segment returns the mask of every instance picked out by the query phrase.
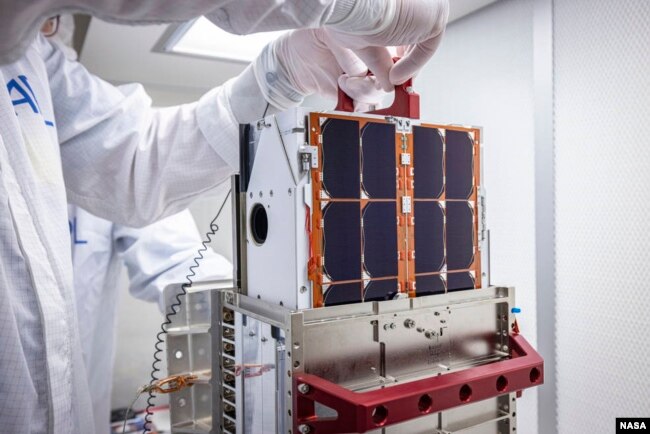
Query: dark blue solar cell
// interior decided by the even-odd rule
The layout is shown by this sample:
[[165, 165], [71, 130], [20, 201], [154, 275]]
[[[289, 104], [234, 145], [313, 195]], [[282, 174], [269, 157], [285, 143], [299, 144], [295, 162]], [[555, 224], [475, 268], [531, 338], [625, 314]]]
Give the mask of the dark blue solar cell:
[[361, 279], [361, 227], [360, 206], [359, 202], [330, 202], [323, 211], [324, 226], [323, 230], [324, 246], [324, 271], [332, 281], [356, 280]]
[[473, 211], [468, 202], [464, 201], [456, 202], [446, 201], [446, 235], [447, 257], [447, 268], [449, 271], [469, 268], [473, 262], [474, 252], [473, 248], [474, 244], [474, 232]]
[[445, 285], [440, 275], [416, 275], [416, 295], [420, 296], [436, 294], [445, 293]]
[[373, 301], [392, 300], [398, 291], [398, 283], [397, 279], [386, 279], [388, 280], [369, 281], [364, 291], [364, 302]]
[[369, 123], [363, 129], [361, 134], [362, 142], [362, 164], [363, 186], [365, 191], [370, 198], [392, 199], [396, 197], [396, 168], [395, 145], [395, 128], [394, 124]]
[[438, 129], [422, 127], [414, 127], [413, 132], [413, 153], [414, 181], [414, 197], [422, 199], [432, 199], [439, 198], [443, 191], [443, 139]]
[[467, 132], [460, 131], [446, 130], [446, 155], [445, 159], [446, 183], [445, 190], [447, 199], [458, 199], [465, 200], [469, 198], [473, 190], [473, 171], [474, 167], [473, 152], [473, 141]]
[[371, 202], [363, 209], [363, 236], [364, 268], [371, 277], [381, 277], [396, 276], [398, 272], [397, 269], [398, 253], [397, 240], [397, 225], [396, 206], [395, 202]]
[[322, 155], [323, 185], [327, 193], [333, 198], [360, 198], [360, 181], [359, 122], [351, 120], [329, 119], [323, 123], [322, 129], [323, 149]]
[[447, 285], [448, 291], [456, 291], [475, 288], [475, 282], [473, 276], [468, 272], [462, 272], [458, 273], [449, 273], [447, 276]]
[[327, 289], [326, 289], [323, 296], [325, 306], [329, 306], [361, 302], [362, 300], [362, 282], [353, 282], [355, 283], [337, 284], [332, 285]]
[[414, 232], [415, 240], [415, 270], [416, 274], [440, 271], [444, 264], [445, 253], [444, 252], [444, 214], [442, 208], [438, 202], [430, 201], [415, 201], [414, 210], [414, 214], [415, 228]]

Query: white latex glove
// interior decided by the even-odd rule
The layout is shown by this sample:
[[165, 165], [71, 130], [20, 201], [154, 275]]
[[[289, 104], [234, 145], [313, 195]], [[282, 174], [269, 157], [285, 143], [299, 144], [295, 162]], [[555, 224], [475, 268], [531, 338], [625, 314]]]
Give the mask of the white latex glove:
[[[350, 50], [328, 40], [328, 32], [322, 29], [293, 30], [267, 45], [253, 64], [254, 75], [265, 99], [277, 109], [283, 110], [300, 103], [305, 96], [312, 94], [318, 94], [326, 98], [336, 99], [338, 84], [351, 97], [356, 101], [368, 104], [379, 104], [385, 93], [381, 90], [375, 77], [367, 76], [367, 69], [364, 63]], [[235, 92], [232, 99], [236, 98]]]
[[[342, 21], [328, 25], [328, 37], [323, 38], [332, 47], [332, 43], [344, 48], [351, 49], [375, 75], [384, 90], [389, 91], [396, 85], [401, 84], [416, 74], [434, 54], [440, 43], [448, 20], [449, 0], [357, 0], [352, 10]], [[402, 59], [393, 65], [392, 57], [387, 48], [389, 46], [401, 47], [397, 53], [403, 55]]]

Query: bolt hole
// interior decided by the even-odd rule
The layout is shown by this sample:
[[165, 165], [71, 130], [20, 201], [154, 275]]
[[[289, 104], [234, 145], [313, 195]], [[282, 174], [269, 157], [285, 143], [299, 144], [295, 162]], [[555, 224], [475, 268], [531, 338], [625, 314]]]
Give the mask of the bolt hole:
[[425, 413], [429, 413], [432, 409], [432, 398], [427, 394], [423, 394], [419, 399], [418, 404], [418, 408], [420, 412]]
[[376, 427], [377, 426], [382, 426], [386, 424], [388, 414], [388, 410], [385, 406], [381, 405], [377, 407], [376, 406], [372, 413], [372, 420]]
[[539, 369], [537, 368], [532, 368], [530, 372], [530, 382], [534, 384], [535, 383], [539, 382], [541, 377], [541, 373]]
[[296, 368], [299, 368], [300, 366], [300, 361], [294, 361], [293, 365], [295, 369]]
[[461, 387], [459, 394], [459, 399], [463, 402], [469, 402], [471, 398], [472, 394], [472, 390], [470, 386], [466, 384]]
[[507, 389], [508, 385], [508, 381], [506, 377], [504, 376], [499, 376], [497, 380], [496, 385], [497, 391], [502, 392], [503, 392]]
[[181, 350], [177, 350], [174, 354], [175, 358], [177, 359], [181, 359], [183, 356], [184, 355], [182, 351]]

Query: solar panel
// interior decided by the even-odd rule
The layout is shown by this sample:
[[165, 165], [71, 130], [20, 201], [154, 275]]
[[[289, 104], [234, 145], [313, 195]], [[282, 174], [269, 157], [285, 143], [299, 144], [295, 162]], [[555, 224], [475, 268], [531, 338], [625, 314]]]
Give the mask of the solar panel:
[[416, 276], [416, 292], [419, 296], [426, 295], [430, 295], [444, 293], [446, 292], [445, 284], [443, 280], [442, 275], [438, 274], [434, 274], [432, 275], [422, 275]]
[[414, 197], [417, 199], [436, 199], [440, 197], [443, 192], [444, 183], [443, 176], [443, 139], [439, 129], [435, 128], [417, 127], [413, 127], [413, 155], [414, 177]]
[[323, 164], [322, 168], [323, 180], [322, 178], [324, 192], [331, 198], [360, 198], [359, 175], [360, 162], [359, 145], [359, 122], [355, 120], [329, 119], [322, 126], [322, 157]]
[[333, 202], [327, 204], [323, 211], [324, 221], [323, 228], [324, 272], [331, 281], [361, 280], [361, 233], [359, 204], [355, 202]]
[[398, 292], [398, 283], [397, 279], [389, 279], [385, 280], [378, 280], [368, 281], [364, 293], [364, 301], [380, 301], [393, 299]]
[[325, 113], [311, 113], [310, 118], [310, 142], [319, 149], [319, 169], [312, 172], [313, 230], [311, 241], [310, 277], [314, 284], [314, 306], [318, 306], [393, 299], [399, 292], [414, 296], [430, 295], [480, 287], [480, 257], [477, 253], [478, 223], [476, 213], [478, 178], [478, 129], [421, 124], [406, 132], [399, 132], [389, 119]]
[[455, 291], [469, 289], [473, 289], [475, 286], [475, 282], [474, 278], [470, 272], [459, 272], [457, 273], [449, 273], [447, 276], [447, 290], [451, 292], [451, 291]]
[[446, 184], [445, 187], [446, 199], [458, 199], [467, 200], [471, 195], [473, 188], [473, 168], [474, 158], [473, 154], [474, 142], [466, 131], [462, 131], [446, 130], [445, 177]]
[[324, 292], [324, 301], [325, 305], [329, 306], [353, 303], [362, 301], [362, 295], [361, 282], [353, 282], [355, 283], [336, 284], [330, 285]]
[[445, 263], [445, 243], [444, 212], [440, 202], [432, 201], [416, 201], [414, 209], [415, 235], [415, 274], [421, 273], [440, 272]]
[[473, 228], [474, 218], [473, 211], [470, 205], [467, 201], [447, 201], [446, 206], [446, 234], [447, 256], [447, 267], [448, 271], [455, 270], [467, 269], [471, 267], [474, 255], [474, 233]]
[[363, 188], [369, 198], [380, 199], [394, 199], [396, 196], [396, 184], [397, 180], [396, 171], [395, 142], [395, 126], [390, 124], [368, 123], [363, 127], [361, 135], [362, 143], [362, 182]]
[[370, 278], [381, 277], [397, 276], [398, 272], [397, 266], [398, 252], [396, 207], [395, 202], [372, 202], [367, 204], [363, 211], [363, 259], [364, 267]]

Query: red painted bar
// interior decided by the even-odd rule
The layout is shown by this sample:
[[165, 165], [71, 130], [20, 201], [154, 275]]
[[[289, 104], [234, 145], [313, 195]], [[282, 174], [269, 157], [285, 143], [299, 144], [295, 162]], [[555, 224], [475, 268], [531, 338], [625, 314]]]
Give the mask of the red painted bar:
[[[295, 375], [293, 392], [296, 399], [296, 409], [294, 421], [294, 432], [299, 432], [298, 427], [306, 423], [310, 428], [310, 433], [327, 433], [331, 434], [356, 432], [362, 433], [382, 427], [410, 420], [420, 416], [491, 398], [543, 384], [544, 378], [543, 359], [521, 335], [510, 335], [511, 359], [504, 360], [456, 372], [445, 374], [362, 393], [354, 392], [316, 376], [308, 374]], [[338, 417], [334, 419], [318, 419], [314, 413], [314, 402], [318, 402], [337, 411]], [[310, 387], [307, 393], [301, 393], [297, 387], [304, 384]]]

